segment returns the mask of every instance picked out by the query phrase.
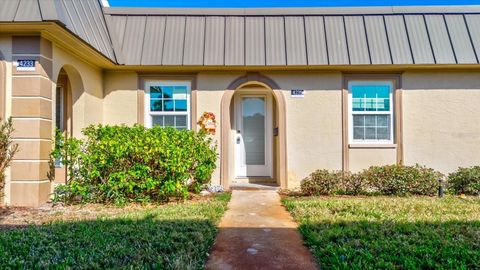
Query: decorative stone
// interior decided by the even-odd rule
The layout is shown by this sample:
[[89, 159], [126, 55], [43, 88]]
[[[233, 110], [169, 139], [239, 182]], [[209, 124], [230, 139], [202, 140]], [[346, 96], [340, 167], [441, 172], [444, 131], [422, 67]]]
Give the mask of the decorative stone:
[[210, 191], [204, 190], [200, 192], [200, 195], [203, 196], [208, 196], [212, 193], [208, 192]]

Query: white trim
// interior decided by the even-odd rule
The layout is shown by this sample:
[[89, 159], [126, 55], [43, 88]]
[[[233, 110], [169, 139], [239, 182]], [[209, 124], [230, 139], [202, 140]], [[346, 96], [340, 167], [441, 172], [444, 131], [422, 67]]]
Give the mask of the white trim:
[[[145, 127], [150, 128], [152, 127], [152, 115], [187, 115], [187, 129], [190, 130], [191, 128], [191, 82], [182, 80], [150, 80], [145, 82], [145, 91], [144, 106], [145, 110], [144, 121]], [[187, 111], [183, 112], [150, 112], [150, 86], [187, 86]]]
[[[394, 143], [394, 120], [395, 122], [394, 113], [394, 104], [395, 106], [394, 97], [394, 85], [393, 81], [389, 80], [349, 80], [348, 83], [348, 140], [350, 145], [363, 145], [361, 144], [370, 145], [384, 144], [393, 145]], [[351, 87], [354, 85], [377, 85], [382, 86], [386, 85], [390, 86], [390, 91], [389, 96], [390, 102], [389, 111], [352, 111], [353, 103], [352, 92]], [[353, 135], [353, 115], [386, 115], [390, 116], [389, 124], [390, 130], [390, 140], [354, 140]]]
[[109, 0], [101, 0], [101, 3], [103, 7], [110, 7], [110, 5], [108, 1]]

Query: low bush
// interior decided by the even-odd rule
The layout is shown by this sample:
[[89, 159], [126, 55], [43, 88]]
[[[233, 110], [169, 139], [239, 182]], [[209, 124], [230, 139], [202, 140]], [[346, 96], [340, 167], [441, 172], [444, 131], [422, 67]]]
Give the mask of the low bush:
[[384, 166], [373, 166], [359, 173], [373, 190], [383, 195], [396, 195], [400, 196], [411, 195], [435, 195], [438, 191], [439, 181], [443, 176], [442, 174], [430, 168], [418, 165], [413, 166], [395, 165], [388, 165]]
[[443, 178], [442, 174], [430, 168], [418, 165], [413, 166], [395, 165], [388, 165], [384, 166], [373, 166], [367, 169], [357, 173], [344, 172], [340, 171], [317, 170], [303, 180], [301, 184], [301, 192], [305, 195], [332, 195], [336, 194], [357, 195], [362, 194], [369, 195], [394, 195], [398, 196], [413, 195], [434, 195], [438, 192], [439, 180]]
[[10, 118], [4, 122], [0, 118], [0, 203], [3, 196], [3, 194], [5, 183], [5, 170], [9, 167], [14, 155], [19, 151], [18, 144], [14, 143], [12, 139], [13, 125], [11, 118]]
[[318, 170], [312, 173], [306, 178], [302, 180], [301, 187], [301, 192], [306, 195], [328, 195], [335, 194], [339, 191], [340, 187], [340, 180], [343, 176], [341, 171], [330, 171], [323, 169], [325, 170]]
[[480, 195], [480, 166], [472, 166], [474, 167], [464, 168], [460, 167], [458, 170], [448, 175], [448, 186], [449, 190], [456, 194], [476, 195]]
[[200, 187], [210, 181], [211, 175], [216, 167], [217, 151], [212, 139], [202, 132], [198, 133], [193, 131], [156, 127], [148, 129], [138, 125], [132, 127], [122, 126], [104, 126], [100, 125], [89, 127], [83, 130], [84, 139], [77, 139], [73, 138], [56, 142], [54, 158], [60, 158], [67, 168], [68, 174], [66, 185], [59, 186], [55, 192], [56, 200], [67, 202], [97, 202], [158, 201], [167, 200], [171, 197], [186, 197], [189, 190], [199, 191]]

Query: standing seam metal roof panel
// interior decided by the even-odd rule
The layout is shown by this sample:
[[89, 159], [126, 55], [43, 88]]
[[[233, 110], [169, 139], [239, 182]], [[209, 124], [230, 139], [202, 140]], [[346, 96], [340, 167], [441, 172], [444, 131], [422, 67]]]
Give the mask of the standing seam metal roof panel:
[[[458, 63], [466, 64], [471, 63], [477, 63], [475, 55], [469, 35], [466, 26], [464, 19], [462, 15], [445, 15], [446, 22], [452, 39], [453, 47], [454, 47]], [[449, 29], [455, 29], [453, 31]]]
[[423, 15], [406, 15], [405, 18], [407, 29], [410, 38], [410, 42], [415, 63], [420, 64], [430, 64], [435, 63], [435, 59], [432, 50], [431, 45], [425, 23]]
[[383, 16], [365, 16], [364, 18], [370, 52], [370, 56], [372, 64], [392, 64], [390, 50], [386, 33], [385, 25]]
[[265, 65], [265, 30], [264, 17], [247, 17], [245, 20], [245, 65]]
[[265, 17], [265, 49], [266, 57], [265, 55], [267, 65], [286, 65], [285, 28], [284, 21], [284, 17]]
[[477, 63], [479, 61], [480, 53], [480, 14], [475, 14], [477, 15], [465, 15], [465, 19], [467, 23], [469, 31], [470, 31], [470, 36], [475, 48], [476, 52]]
[[205, 17], [187, 17], [186, 22], [185, 42], [184, 49], [184, 58], [183, 56], [184, 65], [203, 65], [204, 54], [205, 34]]
[[[111, 46], [107, 44], [102, 35], [100, 29], [97, 15], [96, 17], [90, 7], [91, 0], [86, 0], [88, 1], [82, 1], [80, 2], [87, 19], [87, 22], [90, 28], [90, 33], [92, 33], [98, 45], [97, 45], [101, 52], [106, 52], [108, 51], [108, 47], [112, 47]], [[107, 56], [109, 56], [108, 53]], [[97, 0], [92, 0], [95, 1]]]
[[[129, 16], [127, 19], [125, 33], [125, 38], [123, 44], [122, 51], [124, 55], [125, 63], [128, 64], [134, 65], [142, 62], [142, 50], [144, 42], [144, 36], [146, 20], [146, 16]], [[149, 54], [146, 58], [150, 58]]]
[[7, 21], [9, 22], [14, 21], [15, 16], [19, 5], [20, 0], [11, 0], [9, 1], [4, 1], [6, 2], [2, 3], [2, 7], [0, 10], [0, 21]]
[[14, 18], [15, 21], [41, 21], [42, 19], [39, 5], [37, 0], [21, 0], [17, 9], [17, 12]]
[[240, 65], [244, 65], [245, 61], [245, 17], [240, 17], [235, 16], [226, 18], [225, 41], [225, 65], [233, 65], [231, 66]]
[[325, 22], [326, 36], [328, 48], [329, 62], [331, 65], [335, 65], [350, 64], [349, 59], [344, 24], [342, 16], [325, 16]]
[[305, 28], [304, 29], [305, 23], [303, 17], [295, 16], [286, 16], [285, 19], [286, 45], [287, 59], [287, 65], [307, 65], [307, 53], [306, 49]]
[[348, 46], [351, 64], [370, 64], [370, 57], [367, 40], [366, 33], [363, 20], [363, 16], [345, 16], [344, 18], [345, 22], [347, 42], [348, 42], [349, 46]]
[[181, 65], [183, 62], [184, 47], [185, 31], [186, 21], [186, 17], [182, 16], [168, 16], [166, 20], [165, 32], [163, 53], [162, 60], [162, 65]]
[[82, 39], [91, 44], [90, 39], [86, 33], [87, 33], [85, 27], [82, 22], [77, 12], [77, 10], [73, 2], [73, 1], [64, 0], [63, 3], [65, 7], [67, 13], [71, 21], [71, 25], [75, 27], [71, 28], [77, 33], [77, 35], [81, 37]]
[[425, 18], [430, 35], [431, 41], [435, 55], [436, 62], [444, 64], [455, 64], [456, 62], [451, 43], [446, 27], [443, 15], [426, 15]]
[[109, 17], [109, 24], [111, 33], [113, 38], [117, 41], [120, 49], [121, 49], [123, 45], [126, 26], [127, 16], [116, 16], [114, 15]]
[[224, 58], [225, 50], [224, 52], [225, 38], [225, 17], [216, 16], [212, 17], [207, 17], [206, 20], [205, 46], [204, 59], [204, 65], [224, 65]]
[[101, 9], [96, 8], [96, 0], [93, 0], [89, 2], [89, 6], [94, 18], [96, 25], [98, 33], [105, 48], [104, 53], [105, 51], [105, 55], [112, 59], [116, 58], [115, 57], [114, 52], [112, 46], [112, 44], [108, 30], [106, 26], [105, 18], [103, 13]]
[[[166, 17], [160, 16], [147, 16], [145, 26], [145, 34], [139, 38], [145, 39], [142, 51], [141, 64], [146, 65], [153, 65], [162, 63], [162, 58], [164, 50], [164, 41], [166, 22]], [[123, 53], [127, 54], [124, 48]]]
[[405, 27], [404, 20], [402, 15], [389, 15], [385, 17], [385, 21], [389, 43], [393, 61], [393, 64], [412, 64], [413, 62], [410, 45]]
[[325, 36], [325, 31], [323, 21], [323, 16], [306, 16], [305, 19], [305, 24], [306, 42], [308, 54], [308, 63], [311, 65], [328, 65], [328, 57]]

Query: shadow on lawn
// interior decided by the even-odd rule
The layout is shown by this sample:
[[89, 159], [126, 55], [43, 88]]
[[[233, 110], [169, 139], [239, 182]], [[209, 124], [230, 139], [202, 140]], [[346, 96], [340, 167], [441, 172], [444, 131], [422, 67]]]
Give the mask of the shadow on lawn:
[[407, 223], [389, 221], [379, 222], [362, 221], [354, 222], [313, 223], [300, 225], [299, 229], [322, 269], [480, 269], [480, 220], [476, 221], [418, 222]]
[[201, 269], [206, 259], [208, 250], [213, 242], [217, 229], [210, 220], [196, 219], [159, 220], [153, 215], [148, 215], [141, 218], [124, 218], [56, 223], [45, 225], [35, 226], [31, 225], [24, 228], [17, 228], [7, 227], [0, 228], [0, 262], [1, 268], [24, 269], [43, 269], [50, 268], [63, 269], [67, 268], [84, 269], [112, 268], [173, 269]]

